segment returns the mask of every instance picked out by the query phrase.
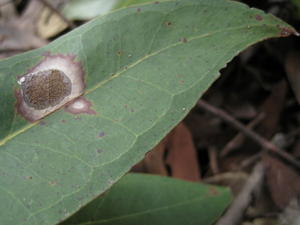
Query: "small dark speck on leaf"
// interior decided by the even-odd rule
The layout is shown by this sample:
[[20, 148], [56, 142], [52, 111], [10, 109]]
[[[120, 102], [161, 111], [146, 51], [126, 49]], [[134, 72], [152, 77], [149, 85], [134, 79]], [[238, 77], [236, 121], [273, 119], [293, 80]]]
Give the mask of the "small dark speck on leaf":
[[28, 180], [32, 180], [32, 176], [27, 176], [26, 179]]
[[103, 150], [101, 149], [97, 149], [97, 153], [99, 154], [103, 152]]
[[136, 12], [137, 10], [137, 12], [141, 12], [141, 8], [137, 8]]
[[166, 21], [165, 24], [167, 27], [171, 26], [172, 24], [172, 22], [170, 21]]
[[61, 123], [66, 123], [66, 120], [62, 119], [64, 120], [61, 120]]
[[46, 122], [45, 121], [41, 121], [40, 120], [39, 125], [42, 125], [40, 126], [46, 125]]
[[117, 50], [117, 55], [120, 56], [122, 55], [122, 51], [120, 49], [118, 52]]
[[51, 181], [48, 183], [52, 186], [53, 186], [57, 185], [57, 182], [53, 181]]
[[101, 131], [98, 136], [99, 137], [104, 137], [106, 134], [102, 131]]
[[261, 15], [257, 14], [256, 16], [255, 14], [255, 19], [259, 21], [262, 21], [263, 19], [263, 17]]
[[186, 38], [182, 38], [180, 41], [184, 43], [187, 43], [187, 39]]
[[219, 194], [218, 190], [214, 187], [209, 187], [209, 195], [214, 196], [218, 195]]
[[155, 1], [154, 4], [159, 4], [160, 2], [159, 1]]

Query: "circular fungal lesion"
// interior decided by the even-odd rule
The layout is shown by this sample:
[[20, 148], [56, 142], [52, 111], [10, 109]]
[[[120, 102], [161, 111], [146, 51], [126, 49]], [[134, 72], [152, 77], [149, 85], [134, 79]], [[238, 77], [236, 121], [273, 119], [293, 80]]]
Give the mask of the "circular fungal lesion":
[[39, 110], [45, 109], [49, 107], [52, 107], [58, 104], [67, 96], [71, 94], [72, 87], [70, 79], [66, 76], [64, 72], [56, 69], [41, 71], [34, 73], [28, 74], [25, 78], [21, 83], [21, 87], [23, 96], [26, 103], [33, 108]]
[[45, 54], [43, 59], [35, 66], [29, 69], [27, 73], [19, 77], [17, 81], [20, 86], [20, 90], [16, 90], [16, 95], [17, 101], [16, 108], [19, 114], [23, 116], [26, 119], [32, 122], [36, 121], [42, 118], [82, 95], [85, 87], [84, 78], [84, 72], [80, 62], [75, 62], [75, 56], [58, 54], [58, 55]]

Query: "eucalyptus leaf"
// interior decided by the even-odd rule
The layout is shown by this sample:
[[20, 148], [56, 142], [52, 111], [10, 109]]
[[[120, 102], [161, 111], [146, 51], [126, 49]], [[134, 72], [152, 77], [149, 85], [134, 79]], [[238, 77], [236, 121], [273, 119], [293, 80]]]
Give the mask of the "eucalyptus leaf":
[[153, 225], [167, 225], [165, 224], [180, 225], [186, 224], [193, 225], [208, 225], [213, 224], [226, 208], [229, 204], [231, 200], [231, 194], [229, 189], [191, 182], [183, 181], [166, 177], [138, 174], [128, 174], [122, 178], [107, 192], [90, 203], [60, 225], [81, 225], [85, 224], [102, 225], [107, 225], [111, 224], [116, 225]]
[[[221, 0], [176, 0], [151, 3], [119, 10], [98, 18], [61, 37], [44, 47], [0, 61], [0, 203], [0, 224], [45, 225], [55, 224], [65, 219], [105, 191], [121, 177], [167, 134], [176, 124], [182, 120], [193, 107], [199, 98], [219, 76], [219, 71], [236, 55], [250, 45], [268, 38], [286, 36], [296, 33], [294, 29], [275, 17], [233, 1]], [[81, 65], [84, 73], [85, 87], [82, 99], [89, 108], [89, 112], [77, 114], [64, 108], [56, 111], [39, 121], [31, 122], [24, 119], [25, 115], [19, 108], [19, 101], [23, 102], [18, 81], [21, 76], [37, 68], [50, 57], [73, 58], [76, 63]], [[75, 108], [82, 106], [80, 101]]]

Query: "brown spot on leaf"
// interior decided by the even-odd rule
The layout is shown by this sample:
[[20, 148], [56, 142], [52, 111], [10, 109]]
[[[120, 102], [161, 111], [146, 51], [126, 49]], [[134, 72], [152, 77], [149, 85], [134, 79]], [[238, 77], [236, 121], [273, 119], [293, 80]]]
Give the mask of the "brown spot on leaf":
[[118, 50], [117, 53], [118, 56], [120, 56], [124, 53], [120, 50]]
[[105, 132], [101, 131], [98, 136], [100, 138], [105, 136], [106, 135]]
[[261, 15], [257, 14], [256, 16], [255, 14], [255, 19], [259, 21], [262, 21], [263, 19], [263, 17]]
[[79, 97], [71, 102], [65, 106], [65, 111], [70, 113], [73, 114], [86, 114], [95, 115], [96, 113], [97, 112], [92, 109], [91, 110], [92, 104], [92, 103], [83, 97]]
[[208, 194], [211, 196], [217, 196], [219, 194], [218, 190], [214, 187], [209, 187]]
[[134, 112], [136, 111], [132, 108], [130, 108], [126, 103], [124, 106], [126, 110], [127, 110], [133, 113]]
[[51, 181], [50, 180], [49, 185], [54, 186], [58, 185], [57, 184], [57, 182], [55, 181]]
[[287, 37], [293, 34], [298, 35], [299, 35], [296, 31], [291, 28], [287, 27], [284, 27], [279, 25], [277, 26], [280, 32], [280, 36], [283, 37]]
[[169, 27], [172, 25], [172, 22], [170, 21], [166, 21], [165, 24], [168, 28]]
[[24, 101], [31, 107], [38, 110], [44, 109], [55, 106], [61, 102], [66, 96], [70, 95], [72, 88], [71, 82], [69, 78], [61, 71], [54, 69], [50, 70], [46, 70], [31, 74], [27, 78], [21, 85]]
[[187, 43], [189, 41], [185, 38], [186, 37], [182, 38], [179, 40], [183, 43]]
[[136, 10], [138, 13], [141, 12], [141, 8], [137, 8]]
[[85, 87], [84, 78], [84, 73], [83, 68], [80, 62], [75, 61], [75, 55], [61, 55], [63, 54], [52, 55], [48, 53], [43, 54], [44, 58], [37, 64], [31, 68], [24, 74], [17, 77], [21, 89], [15, 90], [15, 94], [17, 101], [15, 106], [18, 113], [28, 121], [33, 122], [38, 120], [57, 110], [67, 103], [71, 101], [82, 94]]

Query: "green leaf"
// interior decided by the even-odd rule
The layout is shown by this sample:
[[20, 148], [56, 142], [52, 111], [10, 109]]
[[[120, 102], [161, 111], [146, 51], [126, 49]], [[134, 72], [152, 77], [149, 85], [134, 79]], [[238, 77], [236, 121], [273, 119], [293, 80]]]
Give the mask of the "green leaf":
[[186, 224], [193, 225], [208, 225], [213, 224], [229, 204], [231, 199], [230, 191], [226, 188], [220, 188], [208, 185], [183, 181], [166, 177], [136, 174], [129, 174], [124, 177], [106, 193], [92, 202], [66, 221], [60, 225], [81, 225], [79, 224], [107, 225], [111, 224], [116, 225], [132, 225], [136, 224], [151, 225], [167, 225], [165, 224], [180, 225]]
[[[73, 31], [42, 48], [0, 61], [0, 203], [0, 224], [11, 225], [42, 225], [54, 224], [66, 218], [108, 189], [166, 135], [191, 109], [199, 98], [218, 77], [218, 71], [238, 53], [253, 43], [272, 37], [287, 36], [295, 32], [293, 28], [273, 16], [236, 2], [223, 0], [185, 0], [152, 3], [120, 10], [96, 19]], [[45, 58], [45, 55], [73, 55], [82, 66], [85, 73], [84, 77], [86, 85], [84, 98], [91, 103], [90, 115], [85, 113], [76, 115], [62, 109], [51, 114], [40, 122], [28, 122], [15, 110], [16, 100], [15, 93], [21, 89], [17, 82], [17, 77], [28, 72]]]

